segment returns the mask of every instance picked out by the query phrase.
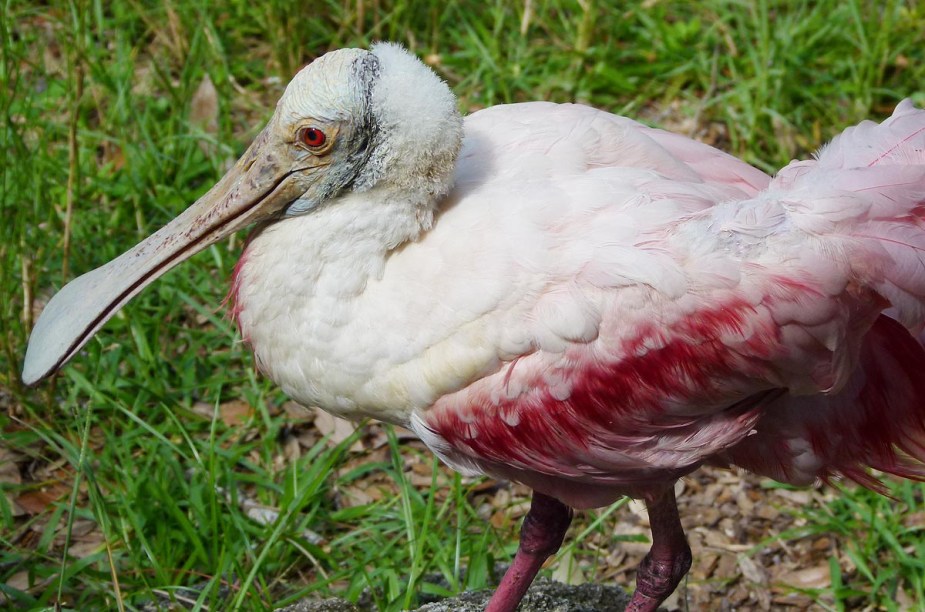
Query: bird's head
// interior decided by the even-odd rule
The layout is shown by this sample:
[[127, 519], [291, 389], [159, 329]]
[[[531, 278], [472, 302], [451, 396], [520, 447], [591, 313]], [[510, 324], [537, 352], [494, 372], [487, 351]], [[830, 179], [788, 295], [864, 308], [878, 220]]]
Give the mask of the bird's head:
[[285, 215], [301, 214], [329, 201], [345, 191], [363, 191], [376, 187], [393, 189], [425, 206], [430, 206], [451, 187], [454, 163], [461, 143], [462, 123], [453, 94], [441, 80], [415, 57], [397, 45], [387, 44], [374, 45], [371, 50], [345, 49], [326, 54], [299, 72], [289, 84], [271, 120], [248, 152], [264, 156], [254, 158], [262, 173], [290, 181], [299, 195], [285, 204]]
[[327, 53], [303, 69], [291, 80], [271, 119], [237, 163], [215, 186], [171, 222], [121, 256], [69, 283], [47, 304], [30, 337], [23, 372], [24, 383], [33, 384], [54, 373], [75, 354], [114, 313], [151, 282], [182, 261], [233, 232], [255, 222], [295, 215], [309, 215], [320, 207], [337, 205], [338, 196], [351, 192], [382, 189], [388, 197], [402, 198], [423, 209], [432, 209], [452, 185], [454, 165], [462, 141], [462, 123], [452, 91], [433, 72], [411, 54], [395, 44], [377, 44], [369, 50], [347, 49]]

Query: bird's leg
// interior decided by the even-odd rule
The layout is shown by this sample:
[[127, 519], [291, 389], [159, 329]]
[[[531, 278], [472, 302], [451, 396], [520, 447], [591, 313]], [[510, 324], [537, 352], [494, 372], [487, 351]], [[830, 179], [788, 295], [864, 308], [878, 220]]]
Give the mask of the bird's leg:
[[625, 610], [629, 612], [654, 612], [663, 601], [672, 593], [691, 567], [692, 557], [679, 517], [674, 490], [671, 489], [657, 499], [646, 501], [653, 544], [637, 570], [636, 588], [631, 601]]
[[559, 550], [572, 518], [572, 510], [556, 499], [534, 491], [530, 510], [524, 520], [521, 530], [519, 546], [514, 559], [486, 608], [486, 612], [514, 612], [545, 560]]

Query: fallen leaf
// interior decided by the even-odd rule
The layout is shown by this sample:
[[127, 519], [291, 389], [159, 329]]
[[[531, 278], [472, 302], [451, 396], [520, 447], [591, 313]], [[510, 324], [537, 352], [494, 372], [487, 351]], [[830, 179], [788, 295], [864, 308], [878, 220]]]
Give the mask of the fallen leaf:
[[108, 140], [104, 140], [100, 145], [99, 160], [100, 166], [104, 166], [111, 165], [112, 169], [117, 171], [123, 168], [125, 164], [125, 158], [123, 150], [117, 143]]
[[[22, 570], [15, 573], [6, 580], [5, 584], [10, 587], [19, 591], [26, 591], [30, 586], [29, 570]], [[0, 603], [2, 603], [1, 599]]]
[[574, 556], [574, 548], [568, 547], [563, 554], [558, 557], [557, 564], [552, 573], [552, 579], [570, 585], [578, 585], [585, 584], [588, 580], [584, 573], [581, 569], [579, 561]]
[[288, 420], [296, 422], [303, 421], [312, 421], [315, 414], [315, 411], [291, 400], [286, 402], [281, 406]]
[[748, 580], [754, 583], [762, 585], [767, 584], [767, 576], [764, 570], [757, 565], [751, 558], [743, 553], [737, 555], [737, 562], [743, 576]]
[[189, 122], [208, 134], [213, 134], [217, 132], [219, 111], [218, 93], [210, 77], [205, 74], [191, 100], [190, 107]]
[[14, 501], [17, 506], [30, 515], [37, 515], [42, 513], [52, 504], [63, 496], [68, 490], [57, 487], [48, 487], [50, 488], [28, 491], [16, 497]]
[[214, 406], [213, 404], [201, 401], [197, 401], [192, 405], [191, 411], [196, 414], [210, 420], [214, 417]]
[[296, 436], [290, 436], [292, 435], [286, 437], [285, 441], [283, 443], [283, 456], [286, 462], [291, 464], [298, 460], [301, 455], [301, 448], [299, 440]]
[[[227, 427], [236, 427], [247, 423], [253, 415], [255, 411], [253, 407], [247, 401], [237, 399], [223, 403], [218, 406], [218, 417]], [[193, 404], [191, 410], [192, 412], [206, 419], [211, 420], [215, 417], [216, 411], [214, 404], [198, 401]]]
[[695, 562], [691, 571], [691, 575], [699, 579], [705, 579], [710, 577], [718, 564], [719, 558], [719, 554], [704, 551], [695, 560]]
[[219, 405], [219, 418], [224, 422], [226, 426], [231, 427], [242, 425], [248, 422], [255, 412], [253, 407], [249, 403], [242, 400], [232, 400]]
[[370, 493], [373, 489], [350, 486], [340, 486], [338, 489], [338, 506], [345, 508], [350, 508], [368, 505], [376, 501], [376, 497]]
[[774, 489], [773, 494], [786, 500], [792, 504], [799, 506], [804, 506], [810, 503], [811, 497], [811, 492], [804, 490], [790, 490], [780, 488], [782, 489]]
[[[275, 507], [265, 505], [248, 496], [243, 491], [238, 491], [236, 497], [239, 507], [248, 518], [258, 524], [266, 526], [272, 524], [279, 518], [280, 513], [280, 509]], [[310, 530], [303, 530], [302, 537], [313, 544], [318, 544], [323, 541], [323, 537], [317, 533]], [[225, 489], [216, 485], [215, 491], [224, 496], [230, 503], [234, 497]]]
[[919, 511], [903, 516], [902, 525], [908, 529], [920, 529], [925, 528], [925, 511]]
[[780, 575], [776, 581], [791, 587], [801, 588], [822, 589], [830, 588], [831, 584], [831, 573], [829, 563], [825, 563], [816, 566], [790, 572]]
[[[323, 436], [328, 436], [332, 444], [336, 445], [342, 442], [352, 435], [357, 427], [350, 421], [336, 417], [316, 407], [314, 425]], [[358, 441], [349, 449], [355, 452], [363, 451], [362, 442]]]
[[[70, 545], [68, 549], [68, 554], [72, 557], [81, 559], [97, 553], [105, 548], [105, 538], [103, 534], [99, 529], [96, 522], [84, 519], [76, 519], [72, 528]], [[66, 530], [62, 528], [55, 538], [56, 543], [60, 539], [63, 546], [63, 541]]]

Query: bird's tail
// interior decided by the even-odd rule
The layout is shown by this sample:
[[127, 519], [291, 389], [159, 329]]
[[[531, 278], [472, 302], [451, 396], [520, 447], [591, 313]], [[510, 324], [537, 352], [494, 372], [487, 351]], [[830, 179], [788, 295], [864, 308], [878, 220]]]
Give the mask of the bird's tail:
[[755, 202], [771, 203], [769, 210], [781, 211], [776, 237], [797, 247], [792, 256], [820, 263], [818, 270], [830, 270], [834, 289], [845, 297], [850, 309], [862, 304], [873, 307], [872, 311], [852, 313], [864, 324], [873, 323], [860, 340], [856, 362], [844, 382], [825, 395], [785, 395], [766, 409], [753, 434], [726, 452], [726, 460], [783, 481], [804, 484], [840, 474], [876, 490], [883, 488], [868, 468], [925, 481], [925, 349], [919, 339], [925, 324], [925, 113], [908, 101], [901, 102], [891, 117], [879, 124], [867, 121], [844, 131], [811, 160], [791, 163], [779, 173]]
[[846, 130], [820, 151], [814, 160], [792, 162], [775, 177], [768, 189], [786, 210], [791, 224], [814, 238], [814, 248], [848, 265], [851, 280], [859, 286], [871, 289], [888, 301], [893, 307], [887, 312], [917, 334], [925, 324], [925, 112], [906, 100], [898, 105], [891, 117], [881, 123], [867, 121]]
[[919, 371], [925, 359], [925, 348], [893, 319], [881, 315], [863, 340], [858, 365], [843, 388], [830, 395], [783, 395], [767, 406], [752, 434], [722, 454], [720, 459], [783, 482], [806, 485], [818, 479], [826, 481], [841, 476], [884, 494], [886, 489], [876, 472], [870, 473], [869, 468], [909, 479], [925, 481], [925, 380]]

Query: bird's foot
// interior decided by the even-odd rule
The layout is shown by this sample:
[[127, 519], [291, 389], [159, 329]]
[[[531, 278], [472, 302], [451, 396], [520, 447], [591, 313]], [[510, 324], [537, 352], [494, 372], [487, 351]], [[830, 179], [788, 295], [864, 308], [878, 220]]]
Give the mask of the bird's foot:
[[692, 562], [692, 556], [690, 548], [685, 544], [683, 549], [676, 551], [674, 555], [656, 557], [650, 551], [637, 568], [636, 588], [631, 601], [626, 608], [627, 612], [654, 612], [663, 601], [672, 594], [680, 582], [690, 569]]

